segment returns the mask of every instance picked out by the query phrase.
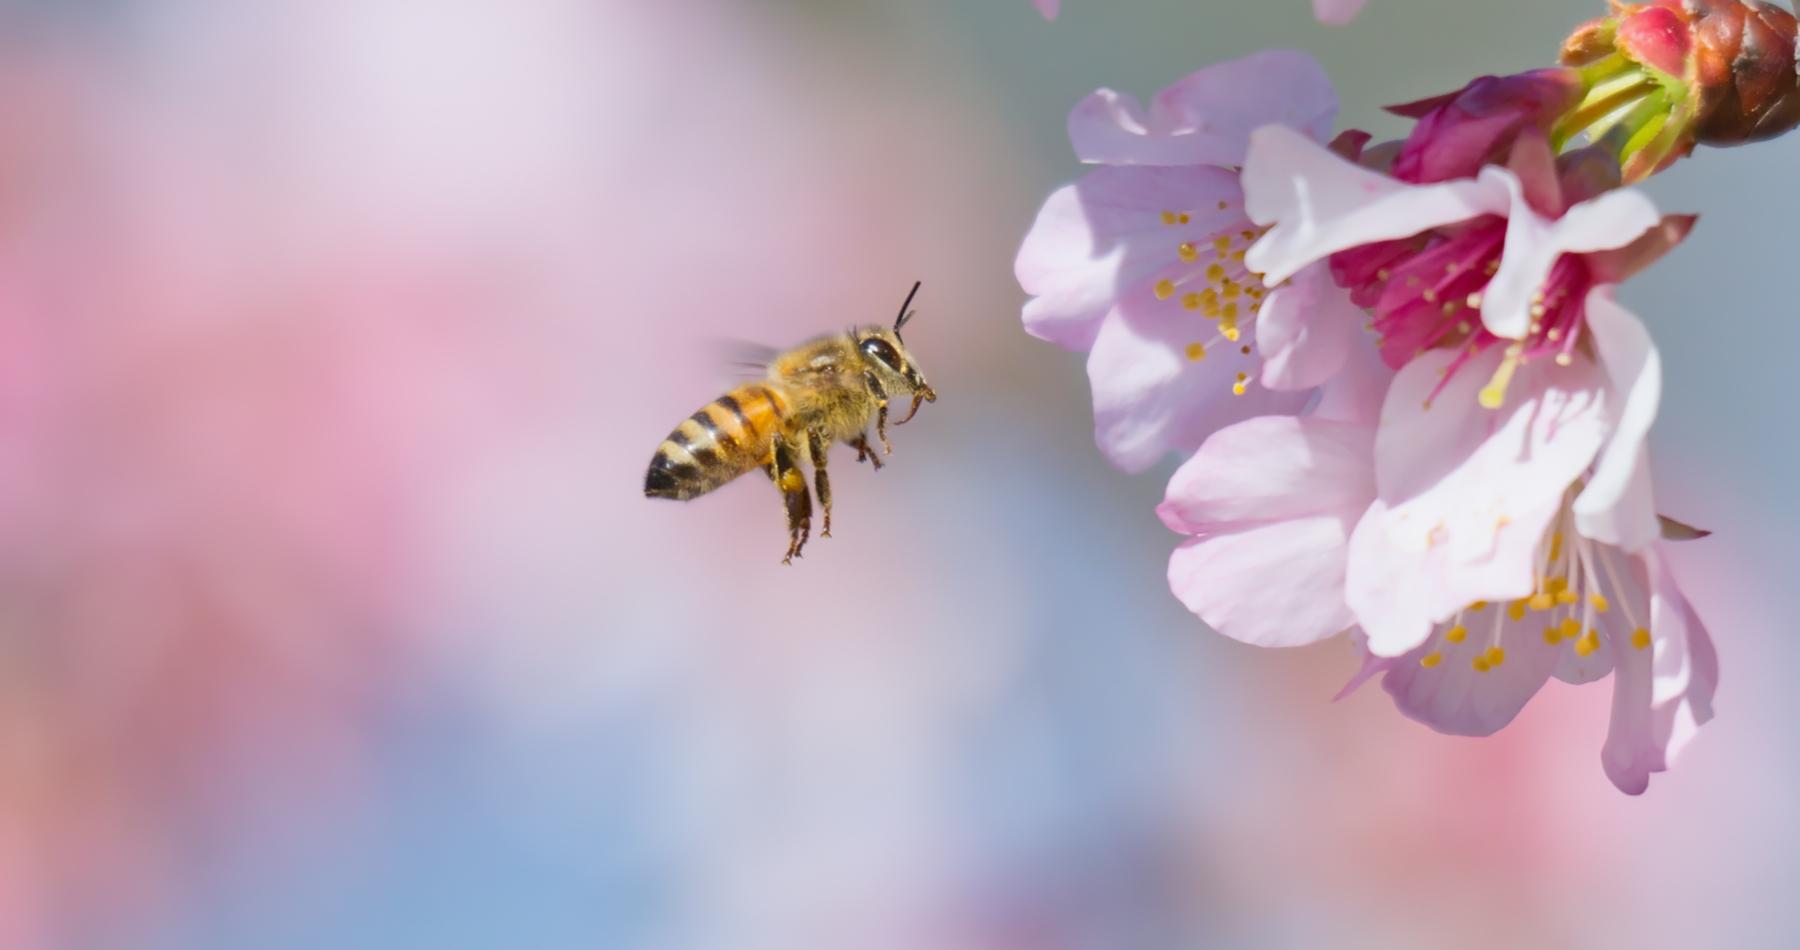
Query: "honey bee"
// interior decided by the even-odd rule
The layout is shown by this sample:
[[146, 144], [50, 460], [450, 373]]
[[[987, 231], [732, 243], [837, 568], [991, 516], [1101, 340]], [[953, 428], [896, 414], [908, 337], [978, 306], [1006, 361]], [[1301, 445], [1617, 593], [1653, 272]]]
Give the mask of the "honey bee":
[[760, 467], [779, 489], [785, 503], [790, 540], [783, 564], [800, 555], [811, 534], [812, 500], [800, 464], [810, 465], [823, 516], [822, 537], [831, 536], [831, 496], [827, 471], [827, 450], [841, 440], [857, 450], [857, 462], [870, 461], [878, 471], [883, 464], [866, 436], [872, 421], [884, 455], [893, 453], [886, 434], [889, 401], [912, 397], [910, 411], [896, 426], [910, 421], [924, 402], [935, 402], [937, 397], [906, 350], [900, 333], [916, 312], [909, 309], [921, 285], [916, 281], [891, 328], [870, 325], [812, 339], [769, 359], [764, 378], [732, 389], [682, 422], [657, 449], [645, 476], [645, 496], [689, 501]]

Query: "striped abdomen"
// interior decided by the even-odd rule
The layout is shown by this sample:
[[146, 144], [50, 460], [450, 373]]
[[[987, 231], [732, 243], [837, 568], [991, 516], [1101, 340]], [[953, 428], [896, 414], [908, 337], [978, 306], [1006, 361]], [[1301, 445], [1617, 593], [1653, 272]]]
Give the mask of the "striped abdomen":
[[760, 382], [741, 386], [709, 404], [680, 424], [658, 448], [645, 477], [645, 496], [687, 500], [706, 493], [768, 462], [773, 440], [790, 408], [787, 399], [774, 387]]

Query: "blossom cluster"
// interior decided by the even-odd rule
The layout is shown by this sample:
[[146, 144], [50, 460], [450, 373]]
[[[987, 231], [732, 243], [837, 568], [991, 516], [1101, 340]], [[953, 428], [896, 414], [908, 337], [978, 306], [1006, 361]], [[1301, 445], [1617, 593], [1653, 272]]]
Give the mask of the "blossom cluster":
[[1727, 0], [1662, 0], [1624, 5], [1575, 31], [1557, 67], [1477, 80], [1452, 93], [1391, 108], [1414, 123], [1404, 140], [1377, 144], [1358, 130], [1334, 131], [1339, 104], [1323, 69], [1304, 53], [1269, 50], [1199, 70], [1143, 103], [1104, 88], [1075, 105], [1068, 122], [1076, 156], [1097, 168], [1048, 197], [1016, 258], [1028, 333], [1087, 355], [1099, 449], [1119, 468], [1140, 473], [1172, 454], [1183, 458], [1157, 514], [1184, 539], [1168, 565], [1172, 592], [1215, 631], [1252, 645], [1296, 646], [1345, 635], [1363, 660], [1345, 692], [1376, 676], [1402, 713], [1444, 733], [1479, 736], [1504, 728], [1552, 677], [1575, 685], [1612, 677], [1613, 706], [1601, 764], [1617, 788], [1637, 795], [1711, 716], [1719, 665], [1710, 637], [1673, 576], [1665, 545], [1706, 534], [1662, 515], [1652, 482], [1647, 440], [1663, 393], [1660, 357], [1644, 321], [1618, 301], [1618, 287], [1683, 241], [1696, 218], [1662, 213], [1632, 184], [1707, 146], [1769, 138], [1800, 122], [1794, 16], [1766, 5]]

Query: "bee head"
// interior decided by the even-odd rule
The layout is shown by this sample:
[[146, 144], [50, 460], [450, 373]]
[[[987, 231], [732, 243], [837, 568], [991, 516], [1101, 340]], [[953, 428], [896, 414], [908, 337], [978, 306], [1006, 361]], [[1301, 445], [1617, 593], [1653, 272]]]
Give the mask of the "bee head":
[[883, 391], [891, 396], [913, 395], [913, 408], [907, 417], [909, 421], [921, 402], [936, 402], [936, 393], [920, 372], [907, 351], [901, 337], [901, 330], [916, 313], [909, 308], [922, 283], [916, 281], [891, 329], [871, 326], [858, 329], [854, 334], [859, 351], [881, 384]]

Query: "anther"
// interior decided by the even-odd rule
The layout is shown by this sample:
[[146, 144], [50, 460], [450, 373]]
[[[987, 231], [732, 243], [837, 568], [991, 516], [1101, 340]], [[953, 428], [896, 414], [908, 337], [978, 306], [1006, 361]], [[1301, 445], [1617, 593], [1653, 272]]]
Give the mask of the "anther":
[[1605, 613], [1610, 609], [1609, 601], [1601, 594], [1597, 592], [1590, 594], [1589, 600], [1596, 612]]
[[1640, 627], [1635, 630], [1632, 636], [1632, 643], [1635, 648], [1640, 650], [1648, 648], [1651, 644], [1651, 637], [1650, 633], [1647, 629]]
[[1519, 365], [1523, 347], [1515, 342], [1507, 348], [1504, 358], [1486, 387], [1481, 390], [1478, 396], [1479, 405], [1491, 410], [1498, 409], [1503, 405], [1507, 388]]
[[1174, 295], [1176, 288], [1172, 281], [1166, 279], [1158, 281], [1154, 286], [1153, 290], [1155, 295], [1158, 300], [1166, 300]]
[[1183, 262], [1192, 263], [1196, 261], [1198, 256], [1198, 252], [1194, 244], [1187, 242], [1183, 242], [1178, 247], [1178, 256]]
[[1453, 643], [1461, 643], [1466, 639], [1468, 631], [1466, 627], [1459, 624], [1449, 629], [1444, 636], [1447, 641]]
[[1188, 359], [1192, 361], [1199, 361], [1205, 358], [1206, 354], [1206, 350], [1203, 344], [1199, 342], [1194, 342], [1187, 345], [1185, 349], [1185, 353]]
[[1443, 658], [1441, 654], [1435, 651], [1425, 655], [1420, 658], [1420, 666], [1427, 669], [1433, 668], [1441, 662]]

